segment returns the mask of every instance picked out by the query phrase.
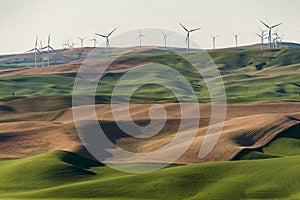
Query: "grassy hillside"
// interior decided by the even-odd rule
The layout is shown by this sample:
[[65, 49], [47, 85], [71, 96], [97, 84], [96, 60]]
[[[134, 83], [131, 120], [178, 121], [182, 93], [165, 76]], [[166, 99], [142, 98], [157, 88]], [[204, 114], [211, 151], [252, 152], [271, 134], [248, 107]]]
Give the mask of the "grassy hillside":
[[[142, 174], [130, 174], [116, 171], [99, 163], [65, 151], [56, 151], [21, 159], [0, 159], [0, 199], [81, 199], [188, 199], [192, 200], [201, 199], [239, 200], [270, 199], [300, 199], [299, 165], [300, 161], [300, 126], [296, 125], [283, 132], [262, 148], [244, 150], [234, 159], [237, 161], [208, 163], [185, 165], [176, 165], [150, 173]], [[228, 102], [238, 103], [260, 101], [300, 101], [300, 49], [284, 49], [271, 51], [249, 50], [218, 50], [209, 52], [221, 72], [226, 88]], [[50, 74], [40, 75], [0, 77], [0, 122], [25, 121], [51, 121], [64, 113], [65, 109], [71, 107], [74, 78], [70, 77]], [[162, 53], [156, 49], [122, 57], [118, 62], [126, 66], [135, 61], [148, 62], [154, 62], [171, 66], [185, 76], [195, 90], [200, 102], [207, 102], [210, 97], [201, 77], [195, 73], [194, 69], [181, 58], [175, 55]], [[168, 89], [155, 84], [149, 84], [137, 89], [131, 99], [131, 103], [163, 103], [176, 101], [174, 94]], [[180, 94], [184, 95], [186, 85], [176, 83], [178, 77], [170, 77], [155, 71], [149, 70], [145, 76], [141, 77], [135, 73], [130, 81], [123, 82], [124, 86], [123, 94], [127, 93], [126, 87], [131, 87], [148, 80], [155, 80], [162, 84], [173, 84], [173, 88]], [[124, 72], [119, 72], [109, 73], [101, 80], [97, 89], [96, 103], [109, 103], [112, 90], [119, 79], [123, 76]], [[22, 57], [14, 56], [0, 57], [0, 69], [27, 67], [33, 67], [33, 53]], [[57, 54], [53, 55], [56, 64], [83, 60], [90, 49], [83, 49], [79, 51], [62, 51], [62, 58]], [[156, 163], [134, 163], [127, 166], [145, 168]]]
[[[232, 103], [260, 101], [300, 101], [300, 84], [299, 80], [300, 66], [300, 49], [285, 49], [280, 51], [239, 50], [218, 50], [210, 53], [212, 57], [218, 66], [223, 78], [226, 89], [228, 101]], [[40, 96], [63, 95], [71, 95], [75, 78], [56, 75], [28, 75], [26, 76], [4, 77], [0, 78], [1, 83], [0, 96], [7, 97], [12, 95], [21, 96]], [[179, 56], [170, 54], [162, 54], [158, 55], [141, 55], [137, 56], [133, 55], [123, 57], [116, 62], [123, 64], [129, 64], [134, 61], [147, 62], [154, 62], [170, 66], [177, 70], [190, 82], [196, 93], [200, 102], [205, 102], [209, 101], [209, 94], [205, 84], [200, 76], [196, 74], [194, 69], [181, 58]], [[176, 98], [167, 88], [154, 84], [150, 84], [142, 87], [136, 91], [134, 97], [130, 100], [134, 103], [153, 102], [175, 102]], [[185, 88], [177, 84], [178, 77], [164, 77], [162, 74], [149, 71], [148, 75], [142, 77], [134, 76], [130, 82], [126, 83], [126, 87], [131, 87], [147, 80], [155, 80], [161, 84], [173, 84], [180, 94], [184, 94]], [[97, 95], [109, 98], [116, 83], [124, 74], [124, 72], [113, 72], [106, 75], [100, 82], [97, 91]], [[126, 95], [126, 88], [124, 92]]]
[[1, 96], [7, 96], [12, 95], [23, 96], [27, 96], [60, 95], [65, 95], [70, 94], [72, 86], [74, 81], [73, 78], [66, 77], [54, 75], [30, 75], [28, 76], [8, 77], [4, 77], [0, 79], [1, 86], [0, 93]]
[[300, 170], [298, 166], [300, 160], [300, 156], [295, 156], [273, 159], [227, 162], [197, 164], [180, 166], [176, 166], [145, 174], [130, 174], [119, 172], [104, 166], [99, 166], [99, 163], [93, 162], [67, 152], [56, 151], [37, 156], [16, 160], [0, 160], [0, 199], [13, 199], [24, 198], [29, 199], [44, 198], [85, 199], [188, 199], [218, 199], [222, 200], [243, 199], [296, 199], [300, 198], [299, 189], [300, 183], [298, 177]]
[[[153, 172], [144, 174], [130, 174], [116, 171], [97, 162], [63, 151], [56, 151], [21, 159], [0, 159], [0, 199], [48, 199], [162, 199], [218, 199], [222, 200], [245, 199], [296, 199], [300, 198], [299, 188], [300, 184], [299, 177], [300, 170], [298, 166], [300, 162], [300, 138], [299, 134], [300, 126], [296, 125], [281, 133], [271, 142], [259, 150], [253, 150], [243, 154], [239, 159], [247, 159], [238, 161], [220, 162], [173, 166]], [[155, 163], [133, 163], [127, 167], [146, 167]]]

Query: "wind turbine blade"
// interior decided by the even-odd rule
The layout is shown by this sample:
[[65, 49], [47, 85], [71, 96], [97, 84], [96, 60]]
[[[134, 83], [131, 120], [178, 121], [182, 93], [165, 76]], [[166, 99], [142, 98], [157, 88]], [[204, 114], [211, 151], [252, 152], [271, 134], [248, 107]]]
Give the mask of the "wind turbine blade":
[[262, 37], [264, 36], [260, 36], [262, 35], [256, 33], [256, 34], [258, 37]]
[[48, 36], [48, 45], [50, 45], [50, 41], [51, 35], [50, 33]]
[[112, 30], [107, 36], [108, 37], [118, 28], [116, 28]]
[[35, 48], [33, 49], [31, 49], [25, 52], [26, 53], [28, 53], [35, 50]]
[[189, 30], [184, 26], [180, 23], [179, 24], [185, 31], [189, 32]]
[[270, 26], [269, 26], [261, 20], [259, 21], [264, 25], [269, 29], [270, 29]]
[[95, 35], [100, 36], [106, 38], [106, 36], [101, 34], [95, 33]]
[[36, 49], [38, 53], [42, 55], [42, 52], [40, 50]]
[[277, 24], [271, 27], [272, 28], [274, 28], [278, 26], [282, 25], [282, 23], [278, 23], [280, 24]]
[[38, 37], [36, 37], [35, 48], [37, 47], [38, 43]]
[[50, 45], [49, 47], [52, 51], [56, 52]]
[[201, 29], [202, 28], [198, 28], [190, 30], [190, 32], [193, 32]]

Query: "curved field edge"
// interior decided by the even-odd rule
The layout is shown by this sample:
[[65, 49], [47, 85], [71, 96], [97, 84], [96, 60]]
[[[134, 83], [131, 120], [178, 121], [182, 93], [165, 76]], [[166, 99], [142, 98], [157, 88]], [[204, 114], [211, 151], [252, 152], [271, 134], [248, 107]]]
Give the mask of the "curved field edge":
[[300, 125], [298, 124], [293, 126], [292, 126], [282, 132], [275, 137], [265, 145], [262, 146], [258, 148], [246, 148], [244, 149], [238, 154], [236, 156], [233, 160], [241, 160], [258, 159], [275, 158], [285, 156], [293, 156], [300, 155]]

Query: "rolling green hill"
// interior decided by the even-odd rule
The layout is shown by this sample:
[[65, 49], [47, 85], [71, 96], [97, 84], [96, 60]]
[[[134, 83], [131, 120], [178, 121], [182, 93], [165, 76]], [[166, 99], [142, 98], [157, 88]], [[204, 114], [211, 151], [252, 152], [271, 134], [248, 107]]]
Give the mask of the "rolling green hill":
[[[290, 199], [300, 199], [299, 165], [300, 161], [300, 126], [298, 125], [283, 132], [262, 148], [243, 150], [233, 161], [184, 165], [174, 165], [154, 172], [142, 174], [130, 174], [116, 171], [95, 161], [87, 159], [66, 151], [54, 151], [35, 156], [19, 159], [0, 159], [0, 199], [6, 200], [29, 199], [168, 199], [188, 199], [193, 200], [200, 199], [219, 200]], [[300, 84], [299, 80], [300, 70], [300, 48], [269, 51], [251, 50], [218, 50], [209, 52], [221, 72], [226, 89], [228, 102], [235, 103], [240, 103], [260, 101], [300, 101]], [[74, 78], [60, 75], [46, 74], [40, 75], [0, 77], [0, 122], [53, 120], [71, 106]], [[118, 60], [119, 64], [128, 64], [135, 61], [168, 65], [179, 71], [192, 85], [200, 102], [209, 102], [209, 95], [205, 84], [200, 76], [196, 74], [194, 69], [181, 58], [173, 54], [163, 53], [156, 49], [140, 53], [124, 56]], [[149, 84], [137, 89], [131, 99], [131, 103], [158, 103], [175, 102], [176, 98], [168, 89], [154, 84]], [[96, 92], [96, 103], [109, 103], [112, 90], [119, 79], [125, 74], [121, 70], [106, 74], [100, 82]], [[21, 57], [16, 56], [0, 57], [0, 69], [31, 67], [33, 63], [32, 54]], [[142, 77], [134, 76], [131, 80], [124, 83], [127, 88], [148, 80], [157, 80], [162, 84], [176, 82], [176, 77], [166, 77], [159, 73], [150, 70], [147, 75]], [[89, 49], [61, 52], [63, 56], [57, 60], [57, 64], [83, 60]], [[145, 168], [156, 163], [133, 163], [127, 166]], [[185, 85], [174, 84], [174, 89], [184, 96]], [[127, 93], [126, 88], [122, 92]]]
[[[198, 199], [232, 200], [267, 199], [300, 199], [299, 188], [300, 184], [299, 177], [300, 170], [298, 166], [300, 162], [300, 125], [295, 125], [280, 134], [269, 143], [260, 149], [246, 150], [241, 153], [235, 161], [193, 164], [187, 165], [174, 165], [154, 172], [142, 174], [130, 174], [114, 170], [97, 162], [87, 159], [66, 151], [55, 151], [21, 159], [0, 159], [0, 199], [11, 200], [26, 199], [30, 200], [37, 199], [175, 199]], [[127, 167], [135, 167], [144, 168], [155, 163], [132, 163]]]
[[27, 75], [29, 76], [8, 77], [4, 77], [0, 79], [1, 88], [0, 93], [1, 96], [7, 96], [13, 94], [19, 96], [39, 96], [48, 95], [46, 96], [53, 95], [65, 95], [70, 94], [72, 86], [74, 81], [73, 78], [66, 77], [54, 75]]
[[300, 160], [300, 156], [292, 156], [273, 159], [238, 161], [209, 163], [175, 166], [149, 173], [143, 174], [129, 174], [116, 171], [93, 161], [87, 160], [71, 153], [59, 151], [55, 151], [37, 156], [14, 160], [0, 160], [0, 199], [19, 199], [23, 198], [30, 199], [52, 199], [56, 198], [71, 199], [218, 199], [222, 200], [245, 199], [296, 199], [300, 198], [299, 187], [300, 186], [299, 177], [300, 170], [298, 166]]
[[[283, 132], [262, 148], [244, 151], [238, 156], [240, 160], [223, 162], [217, 162], [183, 165], [173, 165], [157, 171], [141, 174], [131, 174], [117, 171], [95, 161], [87, 159], [66, 151], [55, 151], [21, 159], [0, 159], [0, 199], [9, 199], [13, 200], [24, 199], [136, 199], [188, 199], [192, 200], [205, 199], [219, 200], [280, 199], [300, 199], [299, 189], [300, 185], [299, 176], [300, 170], [298, 166], [300, 162], [300, 126], [296, 125]], [[131, 163], [128, 167], [145, 167], [156, 163]]]
[[[228, 101], [231, 103], [236, 103], [260, 101], [300, 101], [300, 84], [299, 80], [300, 68], [300, 53], [299, 49], [289, 49], [285, 50], [271, 52], [267, 51], [261, 54], [261, 51], [248, 50], [238, 51], [216, 51], [211, 53], [211, 55], [219, 67], [225, 85]], [[73, 88], [74, 78], [65, 76], [45, 74], [46, 75], [36, 75], [0, 77], [1, 86], [0, 91], [0, 96], [7, 97], [12, 95], [19, 96], [46, 96], [71, 95]], [[209, 102], [209, 94], [206, 86], [201, 77], [195, 73], [195, 70], [179, 57], [171, 54], [165, 55], [152, 55], [130, 56], [125, 57], [118, 61], [123, 63], [128, 60], [132, 61], [137, 60], [144, 62], [149, 62], [154, 61], [160, 64], [164, 64], [172, 67], [182, 74], [192, 85], [200, 102]], [[135, 94], [131, 99], [131, 103], [170, 102], [175, 102], [176, 98], [167, 88], [154, 84], [148, 84], [138, 89]], [[179, 93], [184, 95], [186, 89], [180, 84], [176, 83], [176, 77], [164, 77], [159, 73], [150, 71], [146, 76], [134, 76], [130, 82], [126, 83], [126, 87], [132, 87], [144, 81], [151, 80], [155, 80], [161, 84], [172, 84]], [[123, 76], [125, 72], [110, 72], [99, 82], [96, 95], [104, 97], [108, 100], [117, 81]], [[84, 94], [87, 88], [83, 88], [82, 93]], [[153, 68], [158, 66], [152, 64]], [[126, 88], [124, 91], [126, 95]]]

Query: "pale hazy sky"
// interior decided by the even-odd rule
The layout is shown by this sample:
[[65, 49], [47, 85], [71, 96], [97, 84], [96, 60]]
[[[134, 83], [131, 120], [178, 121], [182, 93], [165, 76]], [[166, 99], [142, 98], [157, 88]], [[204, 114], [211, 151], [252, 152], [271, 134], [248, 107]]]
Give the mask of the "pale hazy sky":
[[[77, 35], [92, 38], [95, 32], [105, 33], [111, 31], [114, 27], [118, 27], [115, 35], [128, 31], [140, 28], [148, 28], [155, 27], [169, 29], [184, 34], [181, 28], [178, 24], [179, 21], [191, 28], [202, 27], [200, 31], [196, 32], [192, 35], [192, 39], [205, 48], [211, 48], [212, 44], [210, 34], [219, 34], [222, 36], [217, 39], [217, 47], [222, 47], [233, 46], [234, 42], [232, 33], [241, 33], [240, 38], [240, 44], [247, 44], [259, 42], [259, 38], [255, 35], [260, 25], [259, 20], [261, 19], [271, 24], [279, 23], [283, 23], [279, 30], [279, 34], [284, 34], [284, 41], [300, 42], [300, 11], [300, 0], [253, 0], [249, 1], [243, 0], [135, 0], [87, 0], [83, 1], [75, 0], [0, 0], [0, 24], [1, 30], [0, 37], [0, 54], [23, 52], [33, 47], [36, 35], [43, 40], [45, 45], [48, 33], [52, 33], [52, 46], [56, 48], [62, 48], [62, 44], [65, 39], [71, 39], [75, 42], [80, 42], [76, 38]], [[91, 46], [91, 42], [86, 43]], [[184, 47], [184, 40], [182, 44]]]

